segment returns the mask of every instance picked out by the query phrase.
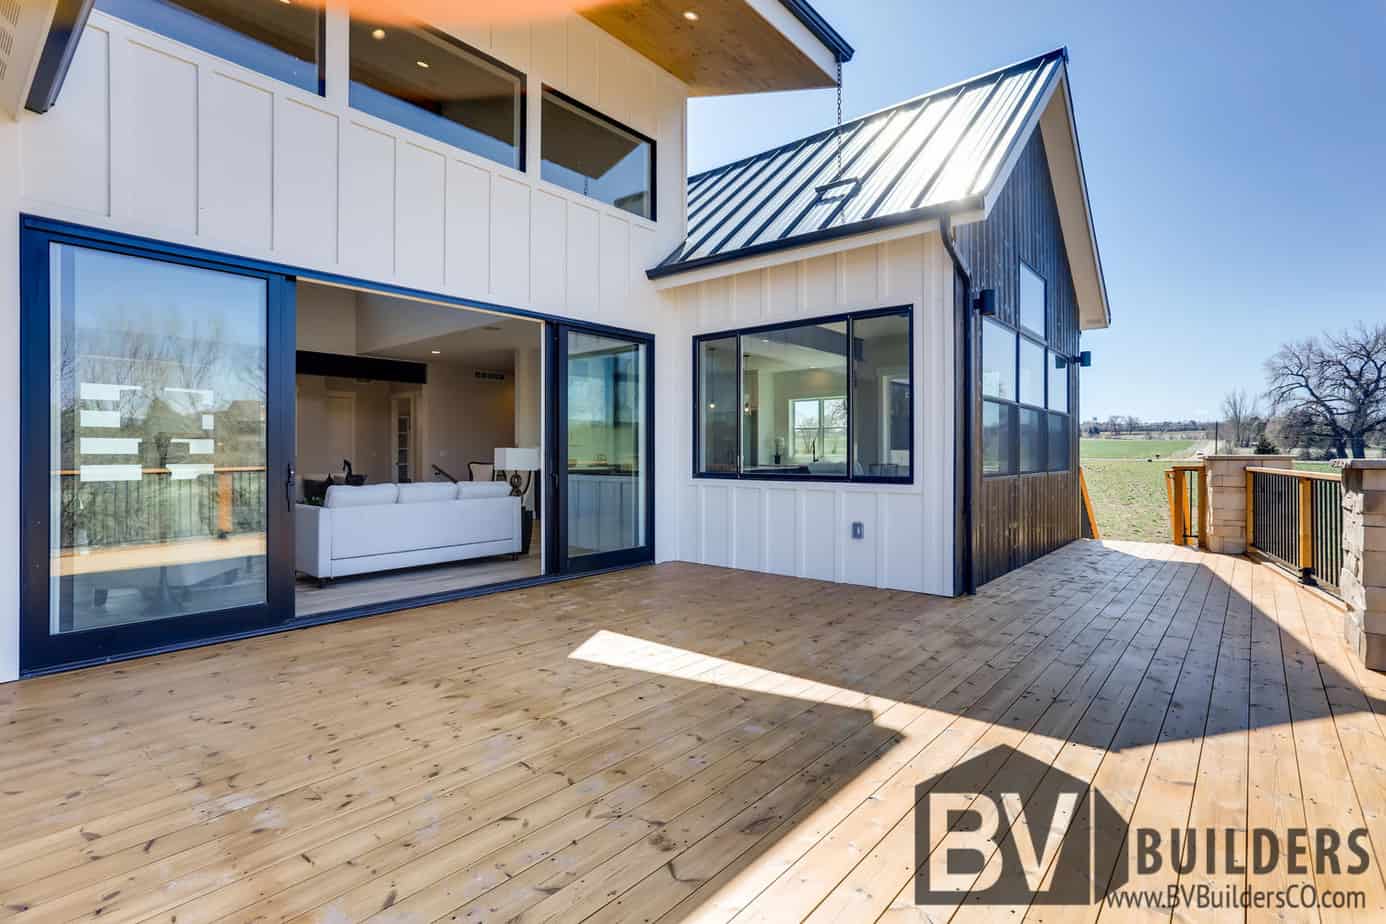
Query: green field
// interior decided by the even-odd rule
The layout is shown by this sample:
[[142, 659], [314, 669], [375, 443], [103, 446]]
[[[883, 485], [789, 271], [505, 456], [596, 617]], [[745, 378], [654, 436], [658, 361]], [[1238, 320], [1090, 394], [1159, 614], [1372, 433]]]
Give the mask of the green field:
[[1119, 539], [1166, 543], [1170, 540], [1168, 506], [1165, 484], [1166, 462], [1091, 460], [1085, 457], [1083, 465], [1099, 528], [1104, 539]]
[[1118, 460], [1187, 458], [1191, 456], [1196, 445], [1193, 441], [1184, 440], [1106, 439], [1082, 439], [1081, 444], [1082, 457], [1085, 463], [1089, 460]]

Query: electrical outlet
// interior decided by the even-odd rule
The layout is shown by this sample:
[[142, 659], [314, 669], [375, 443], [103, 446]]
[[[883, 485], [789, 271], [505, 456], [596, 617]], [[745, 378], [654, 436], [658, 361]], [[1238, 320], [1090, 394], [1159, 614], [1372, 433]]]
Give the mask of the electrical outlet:
[[864, 524], [861, 522], [853, 522], [851, 528], [851, 532], [853, 540], [860, 540], [864, 539], [865, 533]]

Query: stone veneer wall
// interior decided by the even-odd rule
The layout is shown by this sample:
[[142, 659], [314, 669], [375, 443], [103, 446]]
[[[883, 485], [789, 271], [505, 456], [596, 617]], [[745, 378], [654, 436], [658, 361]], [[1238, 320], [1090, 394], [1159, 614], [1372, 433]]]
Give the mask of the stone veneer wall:
[[1244, 555], [1248, 550], [1248, 538], [1246, 534], [1246, 469], [1250, 467], [1294, 468], [1294, 457], [1286, 455], [1217, 455], [1204, 458], [1208, 475], [1209, 517], [1207, 536], [1209, 550], [1215, 554]]
[[1345, 629], [1347, 639], [1369, 669], [1386, 670], [1386, 460], [1355, 460], [1343, 464], [1344, 514], [1344, 560], [1339, 586], [1348, 610]]

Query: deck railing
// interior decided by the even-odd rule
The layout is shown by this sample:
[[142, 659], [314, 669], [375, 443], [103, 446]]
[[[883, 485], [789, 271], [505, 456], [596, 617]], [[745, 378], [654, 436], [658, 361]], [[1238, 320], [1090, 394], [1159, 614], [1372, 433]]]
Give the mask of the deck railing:
[[1208, 499], [1208, 476], [1206, 468], [1202, 463], [1178, 463], [1165, 472], [1173, 544], [1207, 549]]
[[1341, 474], [1287, 469], [1253, 467], [1246, 469], [1247, 544], [1256, 551], [1298, 574], [1303, 583], [1319, 585], [1335, 594], [1343, 561], [1343, 494]]
[[265, 531], [266, 507], [266, 470], [262, 467], [216, 468], [210, 476], [176, 480], [168, 468], [145, 468], [139, 481], [81, 482], [79, 471], [59, 471], [62, 496], [62, 548], [95, 548], [204, 537], [221, 537]]

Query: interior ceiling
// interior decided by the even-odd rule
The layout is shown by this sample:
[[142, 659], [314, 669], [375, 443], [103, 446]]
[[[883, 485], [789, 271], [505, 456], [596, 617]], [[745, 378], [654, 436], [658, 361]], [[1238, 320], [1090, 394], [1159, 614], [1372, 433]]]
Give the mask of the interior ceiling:
[[[536, 322], [488, 317], [488, 324], [403, 344], [372, 354], [380, 357], [418, 362], [448, 362], [491, 371], [514, 371], [514, 351], [524, 349], [539, 349], [541, 345], [542, 325]], [[441, 355], [433, 355], [435, 349]]]
[[[833, 77], [825, 72], [781, 32], [752, 9], [744, 0], [618, 0], [580, 9], [581, 15], [688, 84], [690, 95], [703, 96], [829, 87], [835, 85]], [[682, 15], [689, 10], [697, 12], [698, 20], [692, 23]]]

